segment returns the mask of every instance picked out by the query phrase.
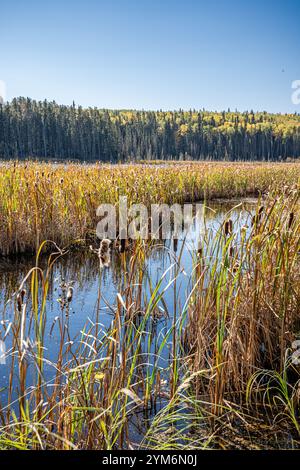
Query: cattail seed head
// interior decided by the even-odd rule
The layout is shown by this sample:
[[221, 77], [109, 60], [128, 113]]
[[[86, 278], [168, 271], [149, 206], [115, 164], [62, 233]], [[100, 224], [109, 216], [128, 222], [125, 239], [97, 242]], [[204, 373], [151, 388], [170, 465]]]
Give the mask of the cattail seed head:
[[17, 298], [17, 307], [19, 312], [21, 312], [23, 303], [24, 302], [24, 298], [26, 294], [26, 290], [24, 289], [23, 289], [18, 293]]
[[73, 287], [70, 286], [68, 289], [66, 297], [68, 302], [71, 302], [73, 295]]
[[103, 239], [100, 243], [99, 251], [98, 252], [98, 256], [100, 261], [100, 265], [103, 266], [108, 267], [110, 263], [110, 252], [111, 240], [107, 239]]
[[225, 236], [232, 234], [233, 228], [233, 223], [231, 219], [229, 219], [225, 222], [224, 227]]
[[126, 241], [125, 239], [121, 239], [120, 242], [120, 247], [119, 249], [120, 253], [124, 253], [126, 248]]
[[289, 215], [288, 228], [290, 229], [292, 227], [294, 220], [294, 214], [292, 211]]

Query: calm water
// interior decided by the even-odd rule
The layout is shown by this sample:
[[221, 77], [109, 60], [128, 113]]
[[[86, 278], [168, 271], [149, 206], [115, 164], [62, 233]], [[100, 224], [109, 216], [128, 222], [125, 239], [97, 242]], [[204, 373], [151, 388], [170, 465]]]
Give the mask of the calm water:
[[[104, 333], [109, 328], [114, 317], [114, 309], [118, 292], [122, 292], [124, 280], [124, 273], [121, 267], [119, 253], [112, 253], [111, 267], [100, 269], [98, 257], [87, 248], [79, 252], [67, 254], [56, 262], [52, 274], [46, 308], [47, 320], [45, 334], [45, 358], [50, 362], [45, 364], [44, 379], [49, 382], [55, 373], [52, 362], [55, 362], [59, 351], [60, 325], [67, 331], [66, 342], [72, 341], [75, 345], [82, 340], [82, 332], [85, 325], [97, 322]], [[180, 312], [190, 289], [190, 278], [200, 237], [208, 234], [213, 235], [229, 215], [235, 226], [248, 224], [254, 209], [254, 200], [243, 201], [223, 201], [210, 203], [211, 210], [206, 211], [205, 226], [203, 221], [192, 229], [188, 234], [183, 232], [177, 243], [172, 239], [153, 247], [145, 263], [144, 290], [146, 297], [150, 295], [150, 285], [155, 285], [160, 279], [163, 273], [173, 264], [175, 259], [179, 257], [181, 271], [175, 286], [165, 292], [164, 299], [165, 303], [161, 308], [162, 316], [153, 321], [151, 327], [155, 329], [156, 340], [152, 350], [156, 350], [164, 333], [171, 326], [174, 309], [174, 297], [177, 296], [176, 309]], [[9, 357], [13, 352], [11, 348], [12, 331], [10, 330], [14, 315], [15, 293], [27, 272], [35, 263], [34, 258], [23, 257], [17, 259], [0, 261], [0, 288], [1, 292], [0, 309], [0, 341], [5, 337], [5, 349]], [[8, 357], [6, 361], [0, 360], [0, 388], [2, 405], [6, 405], [10, 361]], [[73, 298], [69, 305], [69, 311], [62, 307], [60, 300], [63, 296], [63, 285], [73, 286]], [[168, 360], [168, 351], [172, 345], [166, 345], [161, 358], [161, 367], [165, 367]], [[34, 341], [34, 333], [32, 329], [28, 335], [29, 320], [27, 316], [25, 339]], [[173, 274], [170, 270], [161, 287], [166, 286]], [[16, 378], [12, 400], [17, 396], [18, 383]], [[41, 261], [41, 267], [46, 268], [46, 258]], [[29, 370], [29, 380], [35, 381]], [[167, 309], [169, 318], [165, 314]]]

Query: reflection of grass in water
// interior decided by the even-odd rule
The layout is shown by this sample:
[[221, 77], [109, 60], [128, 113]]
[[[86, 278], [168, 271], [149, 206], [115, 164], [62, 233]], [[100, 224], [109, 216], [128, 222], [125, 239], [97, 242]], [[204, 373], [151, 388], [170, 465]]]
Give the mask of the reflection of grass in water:
[[[263, 204], [259, 200], [250, 229], [224, 223], [217, 232], [202, 240], [191, 277], [192, 289], [178, 310], [179, 299], [174, 298], [177, 312], [169, 311], [165, 301], [166, 293], [172, 291], [176, 294], [176, 284], [179, 278], [182, 252], [178, 253], [178, 258], [155, 286], [148, 280], [148, 296], [144, 288], [147, 274], [143, 267], [152, 247], [138, 241], [130, 255], [118, 254], [120, 269], [123, 265], [123, 278], [115, 305], [111, 327], [108, 331], [88, 321], [82, 332], [80, 341], [72, 344], [68, 335], [68, 318], [62, 313], [55, 327], [61, 332], [59, 356], [49, 364], [43, 347], [46, 318], [45, 302], [53, 268], [50, 262], [44, 271], [33, 270], [26, 283], [27, 296], [16, 310], [11, 330], [15, 355], [9, 354], [11, 369], [8, 391], [14, 374], [19, 378], [18, 399], [13, 413], [12, 407], [1, 407], [1, 448], [89, 448], [108, 449], [134, 446], [131, 423], [142, 423], [144, 418], [149, 418], [148, 428], [140, 429], [142, 448], [174, 449], [216, 447], [227, 448], [261, 448], [299, 446], [299, 427], [297, 423], [299, 408], [298, 382], [299, 370], [291, 364], [289, 349], [294, 339], [299, 309], [300, 289], [299, 266], [299, 189], [267, 197]], [[168, 314], [173, 320], [170, 328], [155, 334], [155, 324]], [[49, 388], [43, 385], [45, 365], [52, 367], [55, 375]], [[37, 387], [29, 389], [28, 370], [35, 371]], [[29, 327], [37, 344], [28, 344]]]
[[[99, 270], [99, 264], [97, 258], [90, 253], [88, 243], [81, 241], [80, 245], [71, 248], [57, 262], [51, 274], [52, 279], [59, 275], [65, 279], [75, 280], [79, 283], [79, 288], [91, 282], [98, 276]], [[34, 256], [29, 254], [21, 254], [2, 258], [0, 262], [0, 289], [2, 294], [3, 302], [7, 301], [18, 288], [22, 280], [34, 262]], [[234, 202], [224, 201], [211, 201], [203, 213], [205, 220], [211, 224], [216, 232], [218, 230], [227, 212], [232, 210]], [[170, 233], [170, 240], [159, 240], [151, 242], [156, 246], [151, 252], [151, 259], [163, 262], [163, 260], [166, 256], [165, 246], [176, 252], [178, 243], [172, 239], [172, 230]], [[111, 265], [113, 278], [115, 284], [119, 283], [122, 277], [123, 267], [119, 255], [118, 257], [113, 250], [113, 257]], [[246, 202], [236, 201], [237, 208], [231, 216], [233, 219], [238, 220], [240, 214], [251, 210], [253, 206], [254, 202]], [[41, 254], [40, 261], [40, 266], [44, 269], [47, 265], [48, 258], [46, 254]], [[129, 262], [131, 253], [127, 251], [126, 254], [127, 262]], [[102, 277], [107, 277], [107, 270], [102, 270]], [[52, 282], [50, 282], [49, 289], [49, 294], [52, 295]], [[186, 234], [183, 230], [181, 238], [183, 240]], [[194, 246], [189, 244], [188, 247]]]

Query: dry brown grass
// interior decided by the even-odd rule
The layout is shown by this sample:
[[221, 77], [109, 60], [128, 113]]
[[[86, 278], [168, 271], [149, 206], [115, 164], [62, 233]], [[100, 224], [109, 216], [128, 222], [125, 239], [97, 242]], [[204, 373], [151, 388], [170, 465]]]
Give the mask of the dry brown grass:
[[94, 233], [97, 221], [96, 208], [102, 203], [107, 202], [117, 204], [120, 196], [127, 195], [129, 205], [134, 202], [144, 203], [148, 206], [152, 203], [180, 203], [206, 199], [240, 197], [262, 193], [270, 188], [277, 188], [296, 183], [300, 176], [300, 163], [278, 164], [188, 163], [159, 165], [79, 165], [74, 164], [58, 165], [27, 162], [29, 163], [2, 163], [0, 170], [0, 221], [1, 225], [0, 246], [0, 253], [5, 254], [35, 251], [43, 240], [50, 239], [62, 246], [77, 238], [84, 238], [90, 232]]
[[[17, 213], [22, 224], [12, 239], [3, 237], [2, 249], [16, 251], [31, 246], [37, 235], [58, 240], [69, 239], [70, 233], [64, 231], [72, 220], [72, 237], [83, 236], [92, 219], [98, 200], [117, 202], [119, 194], [127, 194], [132, 203], [139, 195], [146, 204], [154, 200], [166, 202], [190, 200], [208, 197], [256, 194], [277, 187], [258, 202], [250, 228], [234, 226], [229, 218], [215, 235], [205, 234], [199, 249], [192, 280], [193, 292], [179, 303], [186, 306], [175, 314], [168, 312], [173, 324], [161, 339], [155, 357], [150, 346], [154, 336], [157, 308], [172, 283], [163, 289], [161, 282], [145, 291], [146, 274], [144, 263], [151, 246], [138, 240], [130, 253], [118, 254], [123, 279], [115, 303], [110, 306], [114, 313], [111, 328], [108, 332], [100, 331], [98, 323], [88, 324], [75, 347], [70, 344], [65, 324], [69, 319], [63, 310], [60, 317], [61, 348], [56, 359], [51, 361], [54, 372], [51, 389], [42, 381], [45, 361], [44, 334], [47, 319], [46, 307], [53, 257], [44, 271], [37, 266], [29, 273], [16, 298], [11, 328], [13, 338], [8, 392], [12, 394], [14, 382], [19, 384], [16, 404], [0, 408], [0, 448], [103, 449], [130, 448], [133, 444], [130, 432], [133, 418], [152, 414], [141, 445], [149, 448], [182, 449], [212, 447], [269, 448], [268, 442], [261, 443], [262, 435], [269, 440], [282, 434], [286, 438], [279, 446], [299, 445], [299, 366], [291, 363], [291, 344], [299, 335], [300, 281], [300, 195], [298, 187], [299, 165], [258, 165], [190, 164], [164, 168], [95, 166], [86, 168], [81, 166], [54, 167], [52, 176], [39, 174], [49, 166], [32, 164], [27, 167], [19, 165], [2, 168], [1, 179], [9, 188], [3, 225], [12, 220], [10, 230], [17, 225]], [[36, 341], [35, 349], [23, 344], [23, 321], [27, 326], [26, 334]], [[163, 370], [158, 364], [158, 359], [166, 350], [170, 360]], [[35, 379], [33, 389], [28, 386], [29, 363], [34, 364], [32, 375]], [[34, 190], [30, 191], [30, 175], [38, 180]], [[23, 223], [33, 206], [31, 225]], [[27, 241], [22, 243], [22, 230]], [[88, 200], [86, 191], [94, 195]], [[43, 218], [38, 212], [44, 207]], [[250, 439], [250, 429], [255, 431]]]

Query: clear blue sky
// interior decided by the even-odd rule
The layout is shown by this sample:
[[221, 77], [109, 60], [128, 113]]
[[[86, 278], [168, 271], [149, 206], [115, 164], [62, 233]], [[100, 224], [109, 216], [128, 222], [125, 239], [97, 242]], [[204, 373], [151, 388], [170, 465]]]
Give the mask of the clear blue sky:
[[293, 80], [300, 80], [300, 0], [125, 0], [60, 0], [8, 0], [0, 4], [0, 42], [1, 46], [0, 79], [6, 82], [7, 99], [17, 96], [27, 96], [40, 100], [45, 98], [66, 104], [75, 100], [76, 104], [112, 108], [176, 109], [205, 108], [211, 110], [236, 109], [241, 110], [250, 109], [277, 112], [300, 112], [300, 105], [293, 105], [291, 99], [291, 85]]

